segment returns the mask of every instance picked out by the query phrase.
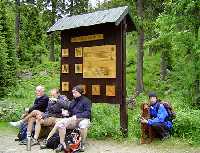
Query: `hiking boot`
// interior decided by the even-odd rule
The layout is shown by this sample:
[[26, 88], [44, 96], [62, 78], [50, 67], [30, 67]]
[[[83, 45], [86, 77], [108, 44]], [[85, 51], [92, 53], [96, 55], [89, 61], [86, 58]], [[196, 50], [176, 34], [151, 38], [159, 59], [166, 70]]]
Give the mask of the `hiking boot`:
[[39, 141], [37, 139], [33, 138], [32, 138], [31, 142], [31, 146], [38, 145], [39, 143]]
[[44, 139], [42, 144], [40, 145], [40, 149], [44, 149], [47, 148], [47, 141], [48, 140]]
[[14, 141], [20, 141], [20, 139], [19, 138], [15, 138]]
[[169, 138], [170, 138], [170, 134], [166, 135], [160, 139], [162, 140], [160, 141], [163, 141]]
[[27, 145], [27, 139], [23, 139], [25, 140], [19, 141], [19, 145]]
[[58, 153], [64, 150], [64, 146], [61, 144], [59, 144], [57, 148], [55, 150], [56, 153]]

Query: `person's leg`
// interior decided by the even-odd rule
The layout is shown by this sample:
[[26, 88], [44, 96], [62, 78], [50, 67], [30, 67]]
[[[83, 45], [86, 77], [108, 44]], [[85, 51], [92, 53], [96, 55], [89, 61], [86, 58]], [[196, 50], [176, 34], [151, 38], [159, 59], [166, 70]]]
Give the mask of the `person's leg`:
[[85, 149], [85, 144], [87, 136], [87, 132], [90, 125], [90, 120], [88, 119], [84, 119], [80, 121], [79, 125], [81, 137], [81, 142], [80, 151], [84, 151]]
[[55, 134], [53, 133], [57, 133], [56, 132], [61, 125], [60, 125], [63, 121], [65, 119], [59, 120], [61, 121], [56, 122], [56, 118], [55, 121], [56, 123], [53, 128], [48, 135], [46, 139], [44, 139], [43, 144], [41, 144], [40, 148], [43, 149], [45, 149], [47, 146], [47, 141]]
[[36, 117], [37, 115], [42, 114], [42, 112], [38, 110], [34, 110], [30, 113], [23, 119], [21, 120], [24, 122], [28, 121], [28, 119], [32, 117]]
[[65, 141], [66, 129], [72, 129], [76, 128], [78, 124], [80, 121], [80, 120], [73, 117], [69, 118], [67, 118], [62, 121], [63, 122], [59, 121], [59, 122], [55, 124], [59, 124], [57, 126], [58, 128], [60, 140], [60, 144], [58, 146], [55, 150], [56, 152], [60, 152], [64, 149], [65, 151], [69, 149], [66, 144]]
[[66, 147], [65, 140], [66, 128], [59, 128], [58, 131], [59, 131], [60, 143], [61, 144], [62, 144], [65, 150]]
[[51, 137], [52, 137], [55, 132], [56, 132], [59, 127], [64, 127], [64, 125], [63, 125], [66, 119], [63, 119], [57, 122], [56, 123], [53, 128], [50, 132], [47, 138], [47, 140]]
[[35, 139], [37, 140], [39, 136], [41, 129], [41, 124], [43, 124], [44, 120], [42, 119], [36, 119], [35, 131], [34, 138]]
[[32, 117], [28, 119], [27, 133], [27, 137], [30, 136], [31, 136], [33, 125], [34, 124], [36, 119], [33, 117]]
[[165, 137], [169, 137], [169, 130], [165, 128], [166, 127], [162, 124], [155, 124], [157, 125], [153, 125], [152, 128], [153, 129], [155, 133], [157, 133], [159, 137], [161, 140], [167, 138]]
[[43, 136], [45, 134], [45, 138], [47, 135], [47, 133], [48, 135], [51, 128], [47, 128], [49, 127], [53, 127], [54, 126], [56, 122], [56, 118], [54, 117], [48, 117], [50, 118], [41, 119], [37, 119], [36, 122], [36, 127], [37, 131], [35, 131], [35, 135], [34, 138], [37, 139], [38, 139], [40, 134], [41, 128], [41, 126], [45, 126], [46, 128], [45, 127], [45, 132], [43, 130]]
[[10, 125], [15, 127], [20, 126], [21, 123], [26, 122], [30, 119], [28, 118], [35, 117], [39, 114], [42, 114], [42, 112], [38, 110], [35, 110], [25, 116], [24, 117], [24, 118], [16, 122], [10, 122]]

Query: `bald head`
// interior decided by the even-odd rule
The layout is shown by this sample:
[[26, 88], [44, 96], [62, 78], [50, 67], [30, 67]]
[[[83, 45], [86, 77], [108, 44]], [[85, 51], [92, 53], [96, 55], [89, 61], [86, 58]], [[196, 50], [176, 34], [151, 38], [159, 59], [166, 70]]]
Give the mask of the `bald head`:
[[60, 94], [58, 89], [52, 89], [50, 92], [51, 96], [55, 98], [57, 98], [59, 95]]
[[36, 96], [40, 97], [44, 95], [44, 92], [45, 90], [43, 86], [40, 85], [36, 87], [36, 91], [34, 92], [36, 92]]

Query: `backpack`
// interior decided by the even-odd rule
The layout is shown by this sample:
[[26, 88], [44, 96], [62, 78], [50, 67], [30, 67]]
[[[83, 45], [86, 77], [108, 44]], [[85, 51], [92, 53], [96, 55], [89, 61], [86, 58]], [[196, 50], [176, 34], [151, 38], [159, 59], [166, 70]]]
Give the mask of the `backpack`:
[[[80, 130], [78, 129], [73, 129], [75, 130], [70, 131], [72, 130], [66, 132], [65, 141], [67, 148], [67, 149], [63, 151], [66, 153], [74, 153], [78, 151], [80, 146], [81, 140], [80, 134]], [[49, 140], [48, 138], [47, 144], [47, 148], [56, 149], [60, 143], [60, 138], [58, 133], [55, 133]]]
[[[19, 134], [18, 132], [17, 136], [19, 140], [20, 141], [21, 141], [27, 138], [27, 128], [28, 124], [26, 122], [22, 122], [24, 123], [21, 123], [19, 129]], [[35, 127], [33, 124], [32, 133], [32, 137], [34, 134], [34, 127]]]
[[[171, 106], [170, 102], [166, 101], [160, 101], [159, 104], [163, 104], [163, 105], [165, 108], [168, 114], [168, 116], [166, 120], [168, 121], [172, 121], [176, 118], [176, 114], [173, 108], [172, 109], [172, 104]], [[158, 105], [157, 110], [158, 112], [158, 110], [160, 106], [161, 105]]]

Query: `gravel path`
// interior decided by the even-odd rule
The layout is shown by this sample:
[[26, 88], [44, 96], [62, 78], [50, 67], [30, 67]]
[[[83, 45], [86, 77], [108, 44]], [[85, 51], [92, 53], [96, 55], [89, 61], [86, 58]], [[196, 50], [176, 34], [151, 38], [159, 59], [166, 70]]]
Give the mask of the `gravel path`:
[[[96, 140], [88, 139], [86, 147], [87, 147], [85, 153], [200, 153], [200, 147], [192, 148], [194, 147], [185, 146], [178, 144], [174, 144], [170, 146], [164, 142], [160, 143], [155, 143], [148, 145], [140, 145], [135, 143], [127, 142], [119, 142], [108, 139], [109, 140]], [[15, 136], [14, 134], [10, 134], [6, 135], [7, 134], [1, 134], [0, 139], [0, 153], [54, 153], [54, 151], [49, 149], [41, 150], [40, 151], [39, 146], [33, 146], [31, 151], [26, 151], [26, 146], [22, 146], [17, 144], [19, 143], [14, 141]]]

